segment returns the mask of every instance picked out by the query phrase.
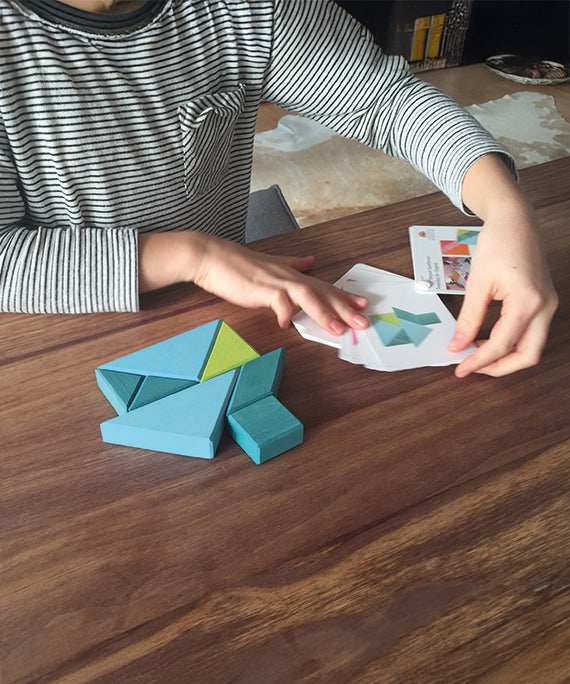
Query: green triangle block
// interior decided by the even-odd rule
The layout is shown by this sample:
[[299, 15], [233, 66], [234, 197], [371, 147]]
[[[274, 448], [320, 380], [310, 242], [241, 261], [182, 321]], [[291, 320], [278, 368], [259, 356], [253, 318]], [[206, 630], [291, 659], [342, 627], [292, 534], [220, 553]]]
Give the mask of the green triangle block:
[[196, 381], [162, 377], [146, 376], [132, 400], [127, 409], [131, 411], [184, 389], [188, 388], [196, 384]]
[[375, 319], [384, 321], [392, 324], [398, 326], [402, 326], [396, 314], [392, 312], [388, 313], [382, 314], [372, 314], [370, 317]]
[[132, 398], [139, 388], [143, 381], [143, 376], [124, 372], [106, 370], [98, 368], [95, 372], [98, 386], [116, 411], [119, 414], [125, 413]]
[[260, 355], [223, 320], [201, 377], [199, 381], [203, 382], [226, 372], [234, 369], [258, 357]]

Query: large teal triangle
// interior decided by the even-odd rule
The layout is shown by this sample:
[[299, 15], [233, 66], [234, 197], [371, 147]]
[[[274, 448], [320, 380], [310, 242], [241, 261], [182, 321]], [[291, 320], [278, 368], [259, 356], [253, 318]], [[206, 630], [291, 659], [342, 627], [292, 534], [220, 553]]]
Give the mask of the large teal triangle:
[[198, 382], [211, 350], [222, 321], [217, 320], [124, 356], [101, 366], [99, 370], [106, 370], [117, 371], [142, 375], [148, 375], [192, 380]]
[[152, 450], [205, 458], [213, 458], [223, 431], [225, 419], [225, 411], [238, 373], [237, 369], [163, 398], [105, 422], [101, 424], [102, 437], [105, 442]]
[[430, 328], [418, 324], [405, 319], [400, 319], [403, 328], [412, 342], [416, 347], [419, 346], [432, 331]]

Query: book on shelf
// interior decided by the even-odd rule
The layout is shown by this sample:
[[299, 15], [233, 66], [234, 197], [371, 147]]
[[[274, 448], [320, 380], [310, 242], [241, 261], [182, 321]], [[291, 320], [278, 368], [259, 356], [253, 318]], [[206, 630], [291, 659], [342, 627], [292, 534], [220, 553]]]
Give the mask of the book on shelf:
[[426, 17], [419, 17], [415, 19], [413, 37], [409, 60], [413, 71], [421, 71], [446, 67], [447, 60], [445, 55], [443, 42], [446, 17], [446, 13], [443, 13]]
[[431, 23], [431, 19], [430, 15], [425, 17], [416, 17], [414, 24], [414, 30], [410, 62], [414, 62], [423, 60], [425, 55], [428, 35]]
[[446, 13], [430, 16], [430, 26], [427, 38], [424, 59], [431, 59], [439, 57], [442, 44], [442, 39], [445, 22]]

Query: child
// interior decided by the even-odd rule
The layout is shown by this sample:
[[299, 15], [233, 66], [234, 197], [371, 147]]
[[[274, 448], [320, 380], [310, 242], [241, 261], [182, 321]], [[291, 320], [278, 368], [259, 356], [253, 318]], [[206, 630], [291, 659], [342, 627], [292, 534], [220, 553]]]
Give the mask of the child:
[[368, 321], [359, 312], [367, 302], [304, 274], [314, 257], [288, 259], [257, 254], [240, 245], [244, 236], [255, 120], [259, 104], [268, 100], [325, 124], [339, 132], [407, 160], [433, 180], [462, 210], [473, 212], [484, 221], [452, 349], [461, 350], [475, 338], [491, 298], [504, 300], [503, 311], [488, 340], [455, 370], [460, 377], [477, 370], [498, 376], [538, 362], [557, 301], [543, 256], [533, 211], [516, 186], [513, 158], [463, 110], [436, 89], [411, 75], [403, 58], [384, 56], [366, 31], [329, 0], [7, 0], [0, 5], [0, 308], [6, 311], [53, 312], [137, 310], [138, 293], [186, 280], [243, 307], [271, 307], [283, 328], [299, 306], [326, 330], [341, 335], [346, 325], [364, 328]]

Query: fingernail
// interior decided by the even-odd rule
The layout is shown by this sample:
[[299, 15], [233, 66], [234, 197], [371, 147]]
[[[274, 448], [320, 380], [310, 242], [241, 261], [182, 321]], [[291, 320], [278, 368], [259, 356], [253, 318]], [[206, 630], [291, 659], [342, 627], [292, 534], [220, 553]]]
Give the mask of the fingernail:
[[352, 321], [354, 325], [354, 327], [361, 328], [361, 329], [366, 328], [368, 324], [368, 320], [366, 317], [359, 314], [355, 314], [352, 318]]
[[339, 322], [335, 320], [330, 323], [330, 330], [335, 334], [342, 334], [346, 327]]

